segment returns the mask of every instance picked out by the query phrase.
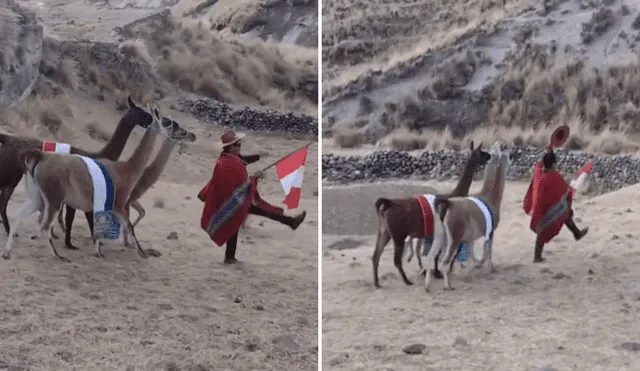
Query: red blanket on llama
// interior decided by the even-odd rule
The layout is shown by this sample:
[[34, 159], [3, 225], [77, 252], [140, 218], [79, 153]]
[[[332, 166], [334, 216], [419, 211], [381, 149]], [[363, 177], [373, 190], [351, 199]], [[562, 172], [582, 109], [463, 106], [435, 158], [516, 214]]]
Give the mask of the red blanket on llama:
[[544, 171], [542, 161], [535, 163], [533, 170], [533, 174], [530, 186], [524, 199], [523, 206], [525, 212], [531, 216], [530, 229], [539, 235], [543, 243], [547, 243], [553, 239], [560, 231], [564, 223], [571, 214], [571, 209], [572, 195], [570, 187], [560, 172], [556, 170]]
[[205, 203], [203, 209], [201, 219], [201, 226], [218, 246], [222, 246], [231, 237], [237, 232], [247, 215], [252, 204], [255, 203], [260, 207], [270, 212], [282, 214], [284, 210], [269, 204], [261, 199], [257, 191], [257, 178], [248, 176], [245, 162], [237, 156], [224, 152], [216, 161], [212, 177], [198, 194], [198, 198]]

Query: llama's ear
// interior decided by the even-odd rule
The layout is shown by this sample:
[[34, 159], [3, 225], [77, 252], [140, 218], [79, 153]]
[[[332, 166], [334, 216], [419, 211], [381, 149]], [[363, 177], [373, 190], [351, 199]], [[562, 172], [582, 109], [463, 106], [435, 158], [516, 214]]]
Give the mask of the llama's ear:
[[481, 150], [483, 145], [483, 144], [482, 140], [479, 145], [477, 146], [479, 147], [475, 147], [479, 150]]
[[157, 106], [154, 106], [153, 109], [153, 113], [156, 119], [159, 123], [161, 121], [159, 112]]
[[474, 142], [472, 139], [470, 142], [470, 146], [469, 148], [472, 152], [474, 149]]

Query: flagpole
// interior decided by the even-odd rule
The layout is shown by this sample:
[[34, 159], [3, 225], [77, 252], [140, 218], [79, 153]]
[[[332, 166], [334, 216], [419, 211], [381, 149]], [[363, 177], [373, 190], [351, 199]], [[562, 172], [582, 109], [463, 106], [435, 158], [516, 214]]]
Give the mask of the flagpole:
[[306, 147], [310, 146], [315, 141], [309, 141], [308, 143], [303, 146], [300, 147], [288, 154], [284, 156], [283, 156], [271, 164], [261, 170], [260, 172], [264, 173], [267, 170], [274, 166], [284, 158], [285, 158]]

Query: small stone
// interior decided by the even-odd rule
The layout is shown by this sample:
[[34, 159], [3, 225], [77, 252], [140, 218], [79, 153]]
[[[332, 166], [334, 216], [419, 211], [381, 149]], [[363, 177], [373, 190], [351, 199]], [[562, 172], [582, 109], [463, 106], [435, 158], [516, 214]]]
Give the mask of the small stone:
[[565, 278], [571, 278], [565, 274], [561, 272], [559, 272], [552, 276], [552, 278], [557, 280]]
[[242, 303], [242, 297], [240, 296], [236, 296], [234, 300], [234, 303]]
[[424, 344], [419, 343], [415, 343], [404, 347], [403, 350], [404, 353], [414, 355], [421, 354], [426, 350], [427, 346]]
[[287, 350], [298, 350], [303, 348], [295, 342], [289, 335], [282, 335], [274, 338], [272, 341], [276, 346], [282, 349]]
[[625, 350], [637, 352], [638, 351], [640, 351], [640, 343], [636, 342], [625, 342], [621, 344], [621, 348]]
[[618, 240], [620, 238], [617, 234], [613, 234], [611, 239], [614, 240]]
[[467, 346], [469, 345], [466, 339], [460, 336], [456, 336], [455, 340], [454, 341], [453, 346]]
[[170, 234], [165, 238], [168, 240], [178, 240], [178, 236], [177, 232], [173, 231], [174, 232], [170, 232]]
[[540, 367], [539, 371], [556, 371], [558, 370], [551, 365], [552, 364], [548, 364], [541, 367]]
[[259, 304], [255, 305], [254, 308], [255, 310], [264, 311], [265, 309], [263, 305]]
[[543, 267], [540, 271], [540, 273], [546, 274], [547, 273], [552, 273], [550, 269], [546, 267], [544, 269]]
[[593, 269], [589, 269], [587, 273], [590, 275], [596, 274], [595, 273]]

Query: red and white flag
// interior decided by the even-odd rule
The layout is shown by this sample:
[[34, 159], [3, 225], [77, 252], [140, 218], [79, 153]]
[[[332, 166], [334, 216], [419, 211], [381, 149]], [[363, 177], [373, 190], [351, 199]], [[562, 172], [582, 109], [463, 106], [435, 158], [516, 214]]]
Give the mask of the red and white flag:
[[576, 175], [576, 178], [570, 183], [572, 196], [575, 196], [575, 193], [582, 188], [586, 179], [588, 175], [591, 171], [593, 167], [593, 163], [590, 161], [581, 169], [580, 169]]
[[307, 146], [279, 160], [275, 165], [276, 171], [284, 190], [286, 196], [282, 203], [286, 205], [290, 210], [298, 207], [301, 195], [301, 188], [303, 181], [303, 176], [308, 150], [308, 146]]

